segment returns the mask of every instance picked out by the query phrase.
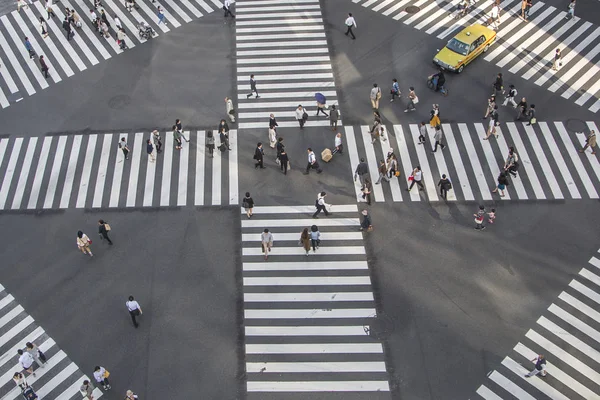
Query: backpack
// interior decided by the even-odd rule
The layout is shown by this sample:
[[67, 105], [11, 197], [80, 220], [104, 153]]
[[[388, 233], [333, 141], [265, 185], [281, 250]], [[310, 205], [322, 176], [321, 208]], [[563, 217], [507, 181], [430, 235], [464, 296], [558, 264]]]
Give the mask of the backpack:
[[248, 200], [247, 202], [244, 198], [243, 204], [242, 204], [244, 208], [249, 208], [250, 204], [249, 206]]

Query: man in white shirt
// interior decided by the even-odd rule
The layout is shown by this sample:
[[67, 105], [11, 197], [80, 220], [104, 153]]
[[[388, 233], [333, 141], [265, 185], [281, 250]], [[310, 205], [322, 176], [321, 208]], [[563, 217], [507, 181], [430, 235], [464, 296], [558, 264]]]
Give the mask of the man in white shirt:
[[138, 324], [136, 320], [136, 317], [141, 315], [142, 314], [142, 310], [138, 302], [134, 300], [134, 296], [129, 296], [127, 303], [126, 301], [126, 306], [129, 312], [135, 328], [138, 328]]
[[492, 26], [492, 29], [497, 30], [499, 26], [500, 22], [500, 10], [499, 3], [495, 2], [491, 10], [489, 20], [487, 24]]
[[322, 192], [318, 193], [317, 198], [315, 204], [316, 210], [314, 214], [313, 213], [313, 218], [318, 219], [318, 214], [322, 211], [324, 212], [326, 216], [329, 216], [331, 213], [326, 209], [331, 207], [331, 205], [326, 203], [324, 199], [326, 195], [326, 192]]
[[227, 114], [229, 118], [232, 123], [235, 123], [235, 111], [232, 100], [230, 98], [226, 97], [225, 96], [226, 110]]
[[224, 0], [224, 4], [223, 8], [224, 12], [224, 16], [225, 18], [229, 15], [233, 18], [235, 18], [230, 9], [231, 3], [231, 1], [229, 0]]
[[313, 168], [317, 169], [317, 173], [322, 173], [322, 170], [319, 165], [316, 159], [316, 157], [312, 149], [308, 147], [307, 151], [308, 155], [308, 161], [306, 169], [305, 175], [309, 174], [309, 169]]
[[349, 13], [347, 18], [345, 21], [345, 25], [347, 26], [347, 30], [345, 34], [347, 37], [349, 34], [351, 35], [353, 40], [356, 39], [356, 38], [352, 30], [352, 27], [357, 28], [357, 26], [355, 20], [352, 15], [352, 13]]
[[27, 352], [25, 352], [21, 349], [17, 350], [19, 357], [19, 362], [25, 371], [26, 370], [30, 375], [31, 373], [34, 377], [36, 376], [34, 372], [33, 371], [33, 364], [35, 360], [31, 354]]
[[423, 192], [424, 188], [422, 181], [422, 172], [419, 165], [413, 171], [411, 175], [412, 179], [412, 181], [407, 191], [411, 190], [415, 183], [419, 186], [419, 190]]

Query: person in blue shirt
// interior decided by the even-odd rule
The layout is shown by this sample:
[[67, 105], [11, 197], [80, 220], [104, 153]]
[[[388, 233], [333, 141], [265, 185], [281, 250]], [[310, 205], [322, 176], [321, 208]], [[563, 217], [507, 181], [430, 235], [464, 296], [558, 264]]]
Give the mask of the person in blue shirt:
[[35, 57], [35, 53], [31, 44], [27, 36], [25, 39], [24, 43], [27, 50], [31, 59], [33, 59]]
[[390, 102], [393, 102], [396, 96], [398, 96], [398, 98], [401, 94], [399, 87], [399, 85], [397, 79], [394, 78], [393, 81], [392, 87], [390, 92], [391, 94], [391, 98]]

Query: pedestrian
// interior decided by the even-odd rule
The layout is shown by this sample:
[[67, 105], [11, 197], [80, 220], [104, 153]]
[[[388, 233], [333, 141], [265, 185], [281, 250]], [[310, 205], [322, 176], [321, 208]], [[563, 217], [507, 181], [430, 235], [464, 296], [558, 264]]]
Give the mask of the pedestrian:
[[246, 192], [242, 204], [244, 208], [248, 218], [249, 220], [253, 215], [253, 211], [254, 203], [253, 199], [250, 194], [250, 192]]
[[71, 9], [71, 20], [75, 28], [80, 28], [82, 27], [82, 23], [79, 16], [74, 9]]
[[46, 78], [47, 80], [48, 76], [49, 69], [45, 62], [44, 56], [40, 54], [39, 59], [40, 66], [45, 78]]
[[93, 395], [94, 386], [92, 385], [90, 381], [86, 379], [80, 387], [80, 392], [83, 397], [83, 400], [94, 400]]
[[517, 176], [517, 171], [519, 167], [519, 159], [517, 154], [514, 149], [515, 148], [511, 146], [510, 148], [509, 146], [509, 153], [506, 160], [504, 166], [504, 170], [506, 174], [510, 173], [515, 179]]
[[445, 200], [447, 200], [447, 196], [448, 190], [452, 189], [452, 186], [450, 181], [445, 174], [441, 174], [443, 175], [438, 183], [439, 188], [440, 186], [440, 196]]
[[21, 389], [21, 392], [24, 392], [27, 388], [31, 387], [30, 386], [26, 380], [25, 376], [20, 372], [15, 372], [13, 376], [13, 380], [17, 386]]
[[17, 11], [20, 13], [21, 8], [29, 8], [25, 1], [26, 0], [17, 0]]
[[490, 210], [492, 211], [487, 213], [488, 217], [488, 222], [489, 224], [493, 224], [495, 221], [496, 216], [495, 213], [496, 212], [495, 208], [493, 208]]
[[139, 304], [134, 298], [134, 297], [130, 295], [127, 302], [126, 301], [126, 306], [127, 308], [135, 328], [138, 328], [139, 324], [137, 322], [136, 317], [140, 316], [144, 313], [143, 312], [140, 305]]
[[254, 92], [256, 94], [255, 98], [259, 98], [260, 97], [256, 87], [256, 81], [254, 77], [254, 74], [251, 74], [250, 77], [250, 82], [249, 80], [251, 90], [249, 94], [247, 94], [247, 98], [250, 98]]
[[352, 15], [352, 13], [348, 13], [348, 16], [345, 21], [345, 24], [347, 28], [345, 35], [348, 36], [349, 34], [351, 35], [353, 40], [356, 39], [356, 38], [352, 30], [352, 27], [357, 28], [356, 22]]
[[[126, 0], [126, 9], [131, 13], [134, 8], [137, 10], [139, 10], [139, 6], [137, 5], [136, 0]], [[152, 3], [156, 2], [153, 0]]]
[[561, 50], [557, 48], [555, 52], [555, 53], [552, 66], [552, 70], [557, 71], [562, 65], [562, 55]]
[[480, 205], [478, 210], [476, 214], [472, 214], [475, 218], [474, 220], [476, 224], [475, 229], [478, 230], [482, 230], [486, 228], [484, 224], [485, 213], [485, 209], [483, 205]]
[[424, 190], [424, 186], [422, 182], [422, 172], [419, 165], [412, 172], [410, 177], [408, 178], [411, 182], [409, 187], [408, 187], [407, 191], [410, 191], [414, 185], [416, 183], [419, 188], [420, 192]]
[[100, 15], [100, 19], [105, 23], [108, 28], [111, 26], [109, 22], [106, 14], [104, 9], [101, 9]]
[[77, 234], [77, 245], [80, 251], [84, 254], [89, 254], [90, 256], [94, 256], [93, 255], [91, 251], [90, 246], [92, 242], [87, 235], [82, 232], [83, 231], [78, 231]]
[[74, 31], [73, 33], [71, 29], [71, 25], [69, 22], [67, 17], [65, 17], [62, 24], [64, 30], [65, 30], [67, 39], [69, 42], [72, 36], [74, 36]]
[[493, 84], [493, 88], [494, 92], [491, 94], [495, 97], [493, 98], [499, 97], [500, 94], [504, 94], [503, 77], [502, 73], [498, 73]]
[[104, 7], [103, 6], [101, 2], [101, 0], [94, 0], [94, 7], [96, 10], [100, 7]]
[[496, 0], [492, 7], [491, 12], [490, 10], [490, 15], [486, 23], [486, 25], [491, 25], [493, 30], [497, 30], [499, 28], [500, 20], [500, 11], [499, 0]]
[[[181, 120], [180, 119], [176, 119], [175, 124], [176, 129], [178, 130], [183, 139], [187, 142], [189, 142], [189, 140], [185, 137], [184, 132], [182, 126]], [[225, 123], [226, 126], [225, 120], [221, 120], [222, 123]], [[229, 131], [229, 129], [227, 126], [227, 131]]]
[[29, 53], [30, 59], [33, 59], [35, 56], [35, 52], [28, 38], [29, 37], [25, 37], [24, 42], [25, 47]]
[[355, 170], [354, 176], [354, 180], [356, 183], [357, 178], [359, 179], [361, 186], [361, 191], [363, 187], [364, 188], [365, 179], [369, 177], [369, 173], [368, 164], [366, 163], [364, 158], [360, 158], [360, 161]]
[[439, 116], [436, 112], [436, 110], [435, 108], [431, 110], [431, 115], [429, 123], [432, 129], [434, 129], [434, 130], [441, 125], [441, 121]]
[[108, 390], [112, 388], [109, 382], [108, 378], [111, 374], [105, 368], [100, 366], [96, 366], [93, 373], [94, 377], [99, 384], [101, 384], [104, 390]]
[[40, 16], [39, 18], [40, 24], [41, 33], [44, 39], [48, 37], [47, 24], [44, 18]]
[[235, 19], [235, 15], [231, 12], [231, 0], [224, 0], [223, 6], [224, 14], [224, 18], [225, 18], [229, 15], [234, 19]]
[[211, 130], [208, 130], [206, 134], [205, 143], [206, 148], [208, 149], [209, 154], [211, 158], [214, 158], [215, 138], [214, 140], [213, 134]]
[[48, 19], [50, 19], [52, 17], [56, 17], [56, 15], [53, 10], [53, 4], [52, 0], [47, 0], [46, 4], [47, 18]]
[[99, 20], [97, 15], [93, 8], [89, 10], [90, 14], [90, 18], [91, 22], [94, 27], [96, 31], [99, 31], [99, 26], [98, 22]]
[[392, 177], [396, 177], [400, 175], [400, 173], [398, 169], [398, 162], [395, 154], [392, 153], [387, 162], [387, 168], [388, 178], [391, 179]]
[[46, 358], [46, 357], [42, 351], [40, 350], [36, 344], [31, 342], [27, 342], [26, 345], [26, 351], [33, 357], [36, 362], [40, 367], [45, 368]]
[[284, 175], [287, 175], [287, 172], [290, 167], [290, 164], [288, 156], [284, 149], [280, 153], [279, 157], [280, 165], [280, 169], [283, 171]]
[[149, 157], [149, 161], [151, 162], [155, 162], [154, 146], [153, 145], [151, 139], [147, 139], [146, 150]]
[[157, 24], [163, 23], [166, 27], [167, 24], [165, 16], [163, 9], [159, 6], [158, 5], [157, 14], [158, 18], [158, 22]]
[[332, 213], [327, 210], [328, 207], [331, 208], [331, 205], [325, 202], [326, 192], [325, 193], [324, 191], [317, 194], [317, 200], [316, 198], [315, 204], [316, 210], [312, 217], [316, 219], [318, 219], [318, 214], [322, 211], [324, 212], [325, 216], [328, 216]]
[[153, 142], [156, 148], [157, 153], [161, 153], [162, 151], [162, 139], [158, 130], [155, 130], [152, 132]]
[[311, 240], [308, 228], [304, 228], [301, 234], [300, 239], [300, 243], [302, 247], [303, 247], [305, 251], [305, 255], [308, 257], [311, 245]]
[[419, 126], [418, 146], [423, 144], [426, 143], [426, 136], [428, 133], [426, 123], [425, 121], [422, 121]]
[[318, 174], [322, 173], [322, 169], [320, 167], [312, 148], [307, 148], [308, 158], [308, 162], [306, 168], [305, 175], [309, 174], [309, 170], [312, 169], [316, 169]]
[[269, 140], [269, 144], [271, 148], [275, 148], [277, 143], [277, 137], [276, 130], [273, 128], [269, 128], [268, 131]]
[[382, 95], [381, 90], [375, 82], [370, 92], [370, 98], [373, 110], [378, 110], [379, 108], [379, 101]]
[[231, 123], [235, 123], [235, 110], [233, 105], [233, 101], [230, 98], [226, 97], [225, 96], [226, 110], [227, 114], [231, 122]]
[[335, 105], [332, 105], [329, 115], [330, 123], [331, 130], [333, 131], [337, 130], [337, 128], [339, 117], [339, 111], [337, 110]]
[[488, 139], [491, 135], [495, 135], [496, 140], [499, 136], [496, 131], [496, 126], [500, 125], [499, 124], [499, 115], [497, 110], [499, 106], [495, 105], [494, 104], [494, 109], [490, 116], [490, 120], [489, 120], [487, 133], [483, 140], [488, 140]]
[[182, 141], [180, 132], [177, 130], [175, 125], [174, 124], [172, 128], [173, 130], [173, 134], [175, 149], [180, 150], [181, 150], [182, 146]]
[[299, 123], [300, 128], [303, 129], [304, 125], [308, 119], [308, 115], [302, 106], [303, 105], [298, 105], [297, 109], [295, 111], [295, 116], [297, 120]]
[[337, 133], [334, 140], [334, 147], [335, 147], [332, 153], [332, 155], [337, 153], [342, 154], [343, 154], [342, 134], [341, 133]]
[[525, 117], [528, 107], [527, 102], [525, 97], [522, 97], [521, 101], [518, 103], [517, 108], [517, 117], [515, 118], [515, 122], [516, 121], [520, 120], [524, 115]]
[[546, 360], [544, 356], [545, 355], [539, 354], [537, 358], [536, 358], [530, 361], [535, 364], [535, 368], [531, 371], [529, 373], [525, 374], [525, 377], [528, 378], [536, 375], [541, 374], [542, 378], [547, 376], [546, 365]]
[[482, 119], [486, 119], [493, 111], [496, 104], [496, 99], [495, 95], [492, 95], [488, 100], [488, 101], [485, 114], [483, 118], [482, 116]]
[[25, 371], [31, 375], [36, 376], [33, 370], [33, 364], [35, 361], [31, 354], [29, 352], [25, 352], [21, 349], [18, 349], [17, 352], [19, 356], [19, 362], [22, 367]]
[[278, 125], [275, 115], [272, 113], [270, 114], [269, 123], [269, 128], [271, 128], [276, 129], [276, 128]]
[[[285, 146], [283, 142], [283, 137], [279, 137], [278, 139], [277, 137], [276, 148], [276, 158], [275, 160], [276, 164], [281, 165], [280, 156], [281, 154], [284, 150]], [[275, 129], [275, 126], [270, 127], [270, 129]]]
[[529, 126], [533, 125], [537, 123], [536, 113], [535, 104], [531, 104], [527, 113], [527, 115], [529, 122], [525, 125]]
[[391, 98], [390, 102], [394, 102], [395, 97], [400, 97], [401, 95], [398, 82], [396, 78], [394, 78], [390, 92], [391, 96]]
[[517, 104], [514, 100], [517, 94], [517, 90], [513, 84], [511, 84], [510, 86], [509, 84], [509, 89], [508, 93], [505, 97], [505, 99], [503, 103], [502, 104], [503, 106], [507, 106], [509, 102], [513, 107], [513, 108], [517, 108]]
[[587, 137], [583, 148], [579, 150], [580, 153], [584, 153], [587, 148], [590, 147], [592, 151], [591, 154], [596, 154], [595, 148], [597, 143], [595, 130], [590, 130], [590, 132]]
[[257, 161], [255, 164], [255, 168], [256, 170], [259, 166], [262, 170], [263, 169], [265, 168], [263, 163], [264, 159], [264, 151], [262, 147], [262, 142], [258, 142], [255, 151], [253, 159]]
[[116, 14], [113, 15], [113, 20], [117, 31], [123, 29], [122, 24], [119, 18], [118, 18]]
[[121, 50], [124, 50], [129, 49], [129, 48], [126, 43], [125, 37], [127, 36], [125, 32], [122, 28], [118, 28], [117, 31], [117, 42]]
[[269, 231], [269, 229], [264, 229], [263, 233], [261, 233], [261, 236], [262, 250], [264, 254], [264, 259], [267, 260], [268, 258], [268, 254], [271, 250], [273, 245], [273, 236]]
[[313, 252], [316, 252], [316, 249], [318, 249], [320, 245], [320, 233], [318, 228], [317, 225], [312, 225], [310, 234], [312, 249], [313, 247]]
[[366, 178], [364, 182], [364, 186], [362, 190], [362, 197], [368, 205], [371, 205], [371, 199], [372, 187], [371, 182], [369, 178]]
[[108, 235], [108, 233], [111, 229], [110, 225], [106, 222], [104, 220], [100, 219], [98, 222], [99, 225], [98, 230], [99, 235], [101, 240], [104, 239], [108, 240], [109, 245], [113, 245], [112, 241], [111, 240]]
[[525, 12], [525, 16], [524, 20], [526, 21], [528, 20], [531, 8], [533, 5], [533, 0], [527, 0], [526, 5]]
[[230, 150], [231, 150], [230, 146], [229, 139], [227, 132], [225, 128], [221, 128], [219, 135], [220, 141], [220, 147], [219, 147], [221, 151]]
[[99, 20], [100, 27], [99, 29], [101, 33], [102, 36], [103, 34], [105, 38], [108, 39], [110, 38], [109, 30], [109, 26], [106, 22], [102, 21]]
[[521, 3], [521, 18], [525, 21], [527, 20], [525, 16], [525, 11], [527, 7], [527, 4], [528, 0], [522, 0]]
[[222, 131], [227, 134], [228, 134], [229, 130], [230, 130], [227, 123], [225, 119], [222, 119], [221, 118], [218, 129], [220, 133]]
[[122, 151], [126, 160], [128, 159], [128, 155], [130, 151], [130, 150], [128, 147], [125, 137], [120, 138], [120, 142], [118, 144], [119, 147]]
[[434, 147], [432, 150], [433, 154], [437, 151], [438, 145], [440, 146], [442, 150], [446, 147], [446, 145], [442, 143], [443, 135], [442, 127], [438, 125], [435, 129], [434, 137], [435, 143]]
[[317, 101], [316, 103], [317, 107], [317, 111], [315, 116], [318, 116], [320, 112], [321, 113], [324, 114], [325, 117], [329, 117], [329, 116], [325, 111], [325, 109], [326, 105], [321, 103]]
[[376, 123], [375, 123], [370, 132], [369, 132], [371, 136], [372, 140], [371, 143], [374, 144], [381, 135], [383, 128], [380, 124]]
[[570, 0], [570, 2], [568, 5], [568, 11], [566, 17], [565, 15], [565, 19], [573, 19], [575, 10], [576, 0]]
[[416, 106], [414, 105], [418, 104], [419, 99], [415, 92], [414, 86], [413, 88], [412, 85], [409, 89], [409, 93], [408, 96], [409, 102], [404, 112], [412, 111], [416, 110]]
[[497, 185], [492, 192], [493, 193], [499, 192], [501, 198], [505, 196], [504, 189], [505, 191], [507, 184], [508, 186], [508, 180], [505, 172], [501, 171], [497, 179], [498, 184]]
[[370, 216], [368, 213], [368, 209], [367, 211], [366, 209], [361, 212], [363, 216], [363, 219], [361, 223], [360, 230], [360, 231], [364, 231], [365, 229], [368, 233], [369, 232], [373, 230], [373, 228]]
[[[131, 391], [132, 390], [127, 390], [125, 399], [123, 400], [138, 400], [138, 395]], [[230, 0], [226, 0], [227, 3]]]

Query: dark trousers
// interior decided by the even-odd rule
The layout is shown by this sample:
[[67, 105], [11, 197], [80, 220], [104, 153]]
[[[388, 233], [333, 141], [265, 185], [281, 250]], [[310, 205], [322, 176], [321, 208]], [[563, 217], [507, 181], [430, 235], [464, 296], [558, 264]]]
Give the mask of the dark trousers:
[[350, 34], [354, 40], [355, 38], [355, 36], [352, 30], [352, 26], [347, 26], [347, 30], [345, 34], [347, 37]]
[[318, 247], [320, 243], [320, 240], [316, 239], [311, 239], [311, 243], [312, 245], [313, 251], [316, 251], [316, 247]]
[[343, 154], [343, 145], [339, 145], [341, 146], [335, 148], [332, 152], [332, 155], [338, 153]]
[[106, 239], [108, 241], [109, 245], [112, 245], [113, 244], [107, 233], [101, 233], [101, 238]]
[[28, 50], [30, 58], [34, 58], [35, 54], [35, 52], [32, 48], [31, 50]]
[[420, 134], [418, 138], [419, 140], [419, 144], [425, 143], [425, 136], [421, 134]]
[[42, 70], [43, 74], [44, 72], [44, 77], [47, 78], [48, 78], [48, 69], [47, 67], [43, 67]]
[[68, 42], [71, 39], [72, 35], [72, 31], [69, 29], [70, 30], [66, 30], [66, 35]]
[[159, 140], [155, 140], [155, 144], [157, 152], [158, 153], [162, 152], [161, 151], [162, 146], [162, 142]]
[[259, 98], [259, 94], [256, 88], [257, 87], [251, 87], [251, 91], [248, 95], [247, 93], [247, 98], [251, 97], [253, 93], [255, 93], [257, 98], [258, 96]]
[[136, 316], [138, 315], [139, 311], [137, 308], [136, 310], [130, 311], [129, 312], [133, 323], [136, 328], [139, 326], [139, 325], [136, 320]]
[[446, 189], [442, 187], [441, 189], [440, 187], [440, 196], [445, 200], [447, 200], [447, 189]]
[[328, 116], [328, 115], [324, 110], [323, 108], [319, 107], [317, 107], [317, 112], [316, 114], [318, 117], [319, 113], [323, 113], [327, 118]]
[[125, 148], [122, 149], [122, 150], [125, 157], [127, 160], [128, 156], [129, 150], [128, 150]]
[[311, 168], [317, 169], [317, 173], [321, 173], [322, 171], [322, 170], [317, 162], [316, 162], [313, 164], [312, 164], [309, 162], [308, 161], [306, 169], [306, 173], [308, 173]]
[[439, 141], [435, 141], [435, 145], [433, 150], [434, 152], [437, 151], [438, 145], [439, 145], [443, 150], [446, 146]]
[[393, 100], [396, 98], [394, 97], [399, 97], [399, 92], [393, 91], [391, 91], [391, 100]]
[[230, 10], [231, 9], [225, 8], [224, 9], [224, 17], [227, 17], [229, 14], [232, 18], [236, 18], [235, 17]]
[[322, 211], [324, 212], [327, 217], [329, 214], [329, 212], [327, 211], [325, 206], [318, 205], [317, 208], [316, 212], [313, 214], [313, 218], [315, 217]]
[[300, 128], [304, 128], [303, 127], [306, 121], [303, 117], [302, 119], [298, 119], [299, 124]]
[[413, 179], [408, 189], [411, 190], [415, 183], [419, 186], [420, 190], [422, 190], [424, 189], [424, 185], [423, 185], [422, 181], [418, 181], [414, 179]]
[[287, 174], [288, 166], [288, 161], [280, 161], [280, 169], [284, 172], [282, 173]]
[[260, 159], [259, 158], [255, 164], [255, 169], [261, 167], [259, 168], [264, 168], [263, 161], [265, 159], [261, 158]]

